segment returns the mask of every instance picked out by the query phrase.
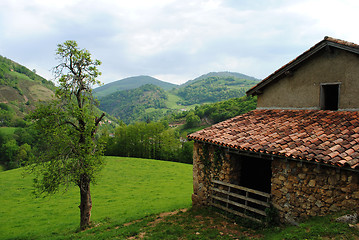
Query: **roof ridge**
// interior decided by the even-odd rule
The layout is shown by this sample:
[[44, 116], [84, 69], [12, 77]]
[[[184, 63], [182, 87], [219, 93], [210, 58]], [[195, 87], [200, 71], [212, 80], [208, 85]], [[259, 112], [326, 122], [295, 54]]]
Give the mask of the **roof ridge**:
[[295, 66], [308, 58], [313, 54], [321, 49], [326, 46], [328, 46], [328, 43], [333, 43], [329, 46], [340, 47], [337, 45], [341, 45], [343, 49], [349, 50], [351, 47], [355, 53], [359, 54], [358, 49], [359, 49], [359, 45], [354, 43], [331, 37], [325, 35], [324, 39], [317, 43], [313, 46], [292, 60], [275, 71], [265, 78], [260, 82], [251, 88], [245, 93], [248, 95], [257, 95], [260, 90], [265, 86], [281, 75], [285, 74]]
[[340, 39], [335, 38], [327, 36], [326, 37], [325, 35], [324, 40], [329, 41], [343, 45], [345, 45], [351, 47], [359, 48], [359, 45], [352, 42], [347, 41]]

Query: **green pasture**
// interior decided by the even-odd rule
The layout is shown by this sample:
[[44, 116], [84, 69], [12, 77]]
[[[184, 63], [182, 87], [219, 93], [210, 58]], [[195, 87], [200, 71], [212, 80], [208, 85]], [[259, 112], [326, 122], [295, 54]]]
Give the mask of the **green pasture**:
[[[152, 214], [176, 209], [189, 207], [191, 203], [192, 185], [192, 165], [154, 160], [116, 157], [106, 157], [106, 164], [96, 185], [93, 185], [91, 190], [93, 203], [92, 220], [95, 224], [108, 223], [108, 222], [120, 224], [144, 217]], [[0, 172], [0, 239], [50, 239], [73, 233], [79, 226], [79, 193], [77, 187], [71, 186], [65, 193], [61, 192], [47, 198], [35, 198], [32, 192], [32, 177], [28, 175], [23, 176], [23, 169]]]
[[10, 135], [14, 133], [16, 129], [16, 127], [0, 127], [0, 134]]

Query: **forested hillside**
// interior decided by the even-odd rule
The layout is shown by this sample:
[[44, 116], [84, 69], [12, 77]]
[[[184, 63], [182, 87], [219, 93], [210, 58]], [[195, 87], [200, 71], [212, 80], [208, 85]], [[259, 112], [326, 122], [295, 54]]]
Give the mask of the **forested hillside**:
[[212, 77], [219, 77], [221, 78], [232, 77], [240, 79], [244, 79], [251, 80], [257, 82], [258, 82], [261, 80], [241, 73], [224, 71], [222, 72], [212, 72], [205, 74], [202, 75], [192, 80], [190, 80], [179, 86], [182, 87], [198, 81], [204, 79]]
[[24, 118], [29, 111], [35, 108], [35, 104], [40, 101], [46, 101], [52, 98], [55, 87], [53, 83], [36, 74], [36, 70], [31, 70], [7, 58], [0, 56], [0, 154], [0, 168], [9, 169], [20, 166], [20, 162], [29, 158], [32, 156], [33, 147], [36, 142], [36, 131], [30, 127], [31, 123]]
[[34, 108], [34, 104], [38, 101], [45, 101], [51, 99], [55, 87], [53, 83], [36, 74], [36, 70], [31, 70], [7, 58], [0, 56], [0, 102], [2, 105], [0, 108], [0, 126], [14, 126], [16, 119], [22, 118], [26, 112]]
[[[233, 98], [238, 98], [244, 96], [246, 91], [259, 82], [255, 78], [238, 73], [226, 72], [213, 72], [201, 76], [184, 84], [170, 90], [166, 90], [158, 86], [146, 87], [143, 84], [141, 87], [124, 91], [119, 91], [99, 98], [100, 102], [100, 109], [101, 109], [119, 118], [127, 124], [139, 121], [156, 121], [164, 117], [175, 113], [179, 113], [185, 110], [188, 111], [201, 104], [208, 103], [213, 103]], [[131, 79], [132, 82], [122, 80], [117, 82], [128, 82], [131, 86], [140, 85], [141, 83], [137, 77]], [[106, 84], [100, 88], [108, 87], [112, 84]], [[101, 91], [102, 95], [106, 91]]]
[[112, 115], [117, 117], [121, 120], [128, 124], [132, 121], [145, 120], [146, 112], [145, 110], [151, 108], [161, 109], [166, 107], [167, 94], [163, 89], [157, 86], [151, 84], [147, 84], [135, 89], [126, 90], [122, 91], [118, 91], [100, 99], [100, 108], [106, 112]]
[[208, 126], [225, 120], [239, 115], [255, 109], [257, 104], [257, 98], [244, 96], [240, 98], [232, 98], [227, 100], [209, 104], [205, 104], [197, 106], [193, 110], [179, 112], [169, 115], [164, 118], [167, 121], [171, 123], [184, 124], [183, 128], [188, 129], [192, 128], [196, 128], [200, 126]]
[[257, 83], [256, 81], [245, 79], [241, 79], [234, 77], [209, 77], [194, 82], [179, 89], [174, 92], [183, 99], [178, 103], [185, 105], [199, 104], [207, 102], [216, 102], [226, 100], [231, 98], [240, 97], [244, 96], [246, 91]]
[[162, 81], [158, 79], [148, 76], [134, 76], [136, 77], [131, 77], [116, 81], [109, 83], [94, 89], [94, 96], [100, 98], [118, 91], [133, 89], [138, 88], [144, 85], [148, 84], [152, 84], [156, 86], [160, 87], [165, 90], [169, 90], [173, 88], [178, 86], [178, 85]]

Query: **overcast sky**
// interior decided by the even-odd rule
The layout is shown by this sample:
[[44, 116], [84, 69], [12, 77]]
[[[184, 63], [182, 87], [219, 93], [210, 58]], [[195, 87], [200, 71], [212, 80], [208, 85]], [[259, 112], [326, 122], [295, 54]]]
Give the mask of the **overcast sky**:
[[57, 45], [67, 40], [76, 40], [81, 48], [86, 48], [97, 59], [102, 60], [100, 81], [107, 83], [127, 77], [141, 75], [150, 75], [161, 80], [178, 84], [212, 71], [231, 71], [238, 72], [258, 78], [264, 78], [327, 36], [338, 38], [359, 44], [359, 0], [301, 0], [295, 1], [283, 0], [71, 0], [0, 0], [0, 54], [32, 69], [47, 79], [53, 79], [50, 69], [56, 65], [55, 52]]

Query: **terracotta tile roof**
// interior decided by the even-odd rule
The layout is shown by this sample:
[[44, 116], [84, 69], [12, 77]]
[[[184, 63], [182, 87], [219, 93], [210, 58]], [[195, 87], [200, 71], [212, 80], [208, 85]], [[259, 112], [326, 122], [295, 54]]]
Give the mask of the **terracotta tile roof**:
[[349, 167], [353, 169], [359, 169], [359, 112], [353, 111], [335, 111], [313, 110], [255, 110], [247, 113], [219, 123], [207, 128], [189, 135], [189, 139], [197, 140], [245, 151], [269, 154], [314, 162], [318, 162], [343, 167]]
[[297, 57], [293, 60], [283, 66], [267, 77], [247, 91], [247, 95], [257, 95], [261, 90], [265, 86], [271, 82], [275, 79], [285, 74], [289, 71], [294, 67], [304, 61], [317, 52], [325, 47], [330, 46], [339, 48], [359, 54], [359, 45], [354, 43], [334, 38], [326, 36], [323, 40], [319, 42], [309, 49]]

